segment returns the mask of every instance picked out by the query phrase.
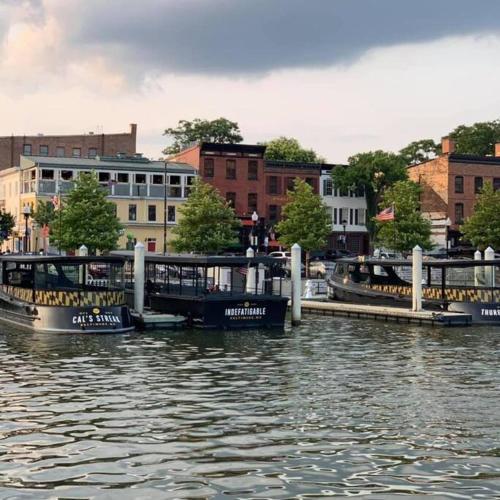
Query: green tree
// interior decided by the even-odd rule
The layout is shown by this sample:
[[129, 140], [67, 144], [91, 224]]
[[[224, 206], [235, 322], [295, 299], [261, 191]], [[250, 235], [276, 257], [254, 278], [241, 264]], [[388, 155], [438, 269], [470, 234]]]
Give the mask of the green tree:
[[0, 244], [11, 236], [13, 229], [15, 225], [15, 221], [14, 216], [10, 213], [3, 210], [0, 213]]
[[289, 201], [283, 208], [283, 219], [276, 225], [276, 230], [279, 234], [279, 238], [286, 246], [290, 247], [297, 242], [306, 254], [306, 272], [308, 275], [309, 267], [309, 255], [311, 251], [324, 248], [327, 242], [327, 238], [330, 233], [332, 228], [332, 221], [327, 209], [320, 196], [315, 194], [311, 186], [304, 181], [297, 178], [294, 182], [294, 190], [287, 192]]
[[325, 163], [324, 159], [317, 155], [317, 153], [311, 149], [306, 149], [302, 147], [297, 139], [283, 136], [261, 144], [266, 146], [265, 158], [268, 160], [310, 163]]
[[406, 165], [412, 165], [420, 163], [433, 158], [441, 152], [441, 146], [430, 139], [424, 139], [412, 142], [398, 152], [404, 160]]
[[211, 120], [199, 119], [197, 118], [191, 121], [185, 120], [180, 120], [176, 128], [168, 128], [164, 131], [164, 135], [171, 137], [174, 143], [164, 149], [163, 153], [167, 155], [175, 154], [197, 142], [203, 141], [217, 143], [238, 143], [243, 142], [238, 123], [222, 117], [217, 119]]
[[94, 254], [98, 251], [108, 251], [116, 248], [122, 226], [117, 217], [115, 204], [107, 200], [107, 192], [100, 186], [95, 173], [81, 175], [75, 183], [74, 189], [70, 192], [62, 204], [60, 219], [60, 227], [55, 228], [51, 236], [51, 241], [57, 246], [65, 250], [74, 250], [85, 244], [90, 254]]
[[382, 197], [379, 207], [381, 210], [394, 205], [395, 215], [395, 219], [391, 221], [381, 222], [374, 219], [376, 227], [376, 243], [381, 246], [387, 248], [391, 248], [396, 251], [403, 252], [410, 252], [415, 245], [419, 245], [422, 249], [427, 250], [432, 248], [432, 244], [430, 239], [431, 233], [431, 222], [423, 217], [420, 211], [419, 196], [421, 189], [419, 185], [411, 181], [398, 181], [393, 185], [386, 189]]
[[216, 253], [228, 247], [237, 243], [237, 230], [241, 223], [236, 217], [234, 211], [214, 187], [196, 178], [189, 196], [183, 207], [178, 208], [181, 215], [179, 223], [172, 231], [177, 237], [173, 242], [174, 249], [179, 252]]
[[405, 162], [402, 157], [393, 153], [377, 150], [377, 151], [358, 154], [349, 158], [349, 166], [338, 166], [332, 170], [332, 176], [334, 185], [340, 189], [345, 191], [350, 190], [358, 190], [365, 193], [367, 204], [367, 226], [370, 233], [373, 237], [374, 227], [372, 218], [376, 213], [378, 205], [385, 189], [398, 181], [407, 179], [407, 175]]
[[470, 126], [462, 125], [455, 128], [449, 135], [455, 142], [455, 151], [458, 153], [482, 156], [494, 154], [495, 143], [500, 142], [500, 120], [496, 120], [487, 122], [477, 122]]
[[500, 249], [500, 190], [495, 191], [491, 182], [486, 182], [479, 196], [477, 197], [473, 215], [468, 218], [460, 228], [463, 233], [463, 238], [469, 241], [481, 250], [483, 250], [489, 246], [496, 250]]
[[56, 216], [53, 203], [50, 201], [45, 201], [41, 200], [37, 202], [37, 207], [32, 216], [33, 220], [41, 227], [46, 226], [51, 226]]

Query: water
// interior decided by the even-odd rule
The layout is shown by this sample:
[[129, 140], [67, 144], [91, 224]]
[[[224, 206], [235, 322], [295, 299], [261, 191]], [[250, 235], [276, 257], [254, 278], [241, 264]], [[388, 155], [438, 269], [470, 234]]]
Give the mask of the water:
[[118, 336], [52, 336], [0, 330], [0, 498], [117, 498], [121, 499], [192, 498], [291, 498], [366, 495], [387, 499], [406, 494], [444, 498], [492, 498], [500, 496], [500, 439], [499, 362], [500, 330], [487, 328], [444, 329], [340, 319], [310, 317], [302, 327], [282, 333], [196, 332]]

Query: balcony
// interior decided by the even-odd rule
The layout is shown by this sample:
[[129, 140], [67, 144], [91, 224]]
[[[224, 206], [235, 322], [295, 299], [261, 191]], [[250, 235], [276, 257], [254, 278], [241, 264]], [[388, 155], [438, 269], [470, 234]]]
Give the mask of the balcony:
[[52, 180], [40, 180], [38, 184], [38, 193], [43, 194], [55, 194], [56, 192], [56, 181]]

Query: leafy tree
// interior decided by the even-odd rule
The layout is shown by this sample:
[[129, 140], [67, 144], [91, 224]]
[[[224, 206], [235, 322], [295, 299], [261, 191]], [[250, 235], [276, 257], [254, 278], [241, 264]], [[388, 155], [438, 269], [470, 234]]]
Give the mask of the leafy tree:
[[265, 143], [261, 143], [266, 146], [265, 158], [269, 160], [286, 161], [308, 163], [323, 163], [326, 161], [317, 155], [316, 152], [311, 149], [306, 149], [302, 147], [297, 139], [282, 136]]
[[455, 142], [455, 151], [458, 153], [469, 154], [481, 156], [490, 155], [494, 154], [495, 143], [500, 142], [500, 120], [476, 123], [470, 126], [462, 125], [455, 128], [449, 135]]
[[310, 251], [320, 249], [326, 245], [328, 236], [331, 232], [332, 222], [326, 206], [323, 202], [320, 196], [314, 193], [311, 186], [304, 181], [297, 178], [294, 182], [294, 190], [286, 192], [290, 201], [283, 207], [283, 219], [276, 225], [276, 230], [279, 234], [279, 238], [286, 246], [290, 247], [297, 242], [306, 253], [306, 274], [309, 270], [309, 255]]
[[486, 182], [480, 194], [477, 198], [473, 215], [467, 219], [460, 229], [463, 233], [465, 239], [469, 241], [475, 246], [482, 250], [490, 246], [496, 250], [500, 249], [500, 190], [495, 191], [491, 182]]
[[379, 204], [384, 190], [393, 184], [398, 181], [407, 179], [406, 165], [402, 157], [393, 153], [377, 150], [377, 151], [358, 154], [349, 158], [349, 165], [345, 167], [338, 166], [332, 170], [332, 176], [334, 185], [342, 190], [355, 189], [361, 190], [365, 193], [367, 202], [367, 226], [369, 231], [373, 236], [374, 228], [372, 218], [376, 213]]
[[14, 216], [10, 213], [3, 210], [0, 213], [0, 244], [5, 240], [7, 240], [12, 233], [12, 231], [15, 225], [15, 220]]
[[33, 220], [41, 227], [46, 226], [50, 226], [53, 222], [56, 217], [56, 212], [55, 212], [53, 203], [50, 201], [45, 201], [41, 200], [37, 202], [37, 207], [32, 216]]
[[412, 165], [420, 163], [433, 158], [441, 152], [441, 146], [430, 139], [423, 139], [421, 140], [412, 142], [402, 149], [399, 152], [407, 165]]
[[60, 217], [60, 229], [54, 230], [50, 240], [65, 250], [72, 250], [84, 245], [88, 248], [89, 254], [93, 254], [97, 251], [108, 251], [116, 248], [122, 226], [117, 217], [115, 204], [106, 199], [107, 194], [98, 181], [95, 173], [81, 175], [75, 183], [74, 189], [70, 192], [62, 205]]
[[180, 120], [176, 128], [167, 128], [163, 134], [173, 138], [173, 144], [164, 149], [163, 153], [169, 155], [175, 154], [197, 142], [203, 141], [217, 143], [239, 143], [243, 141], [238, 124], [222, 117], [214, 120], [195, 119], [191, 121], [184, 120]]
[[227, 247], [237, 243], [237, 230], [240, 225], [240, 221], [236, 218], [233, 208], [223, 199], [215, 188], [199, 179], [195, 179], [189, 197], [183, 206], [179, 208], [181, 218], [178, 224], [172, 231], [177, 237], [173, 242], [174, 249], [179, 252], [216, 253]]
[[397, 181], [394, 185], [386, 189], [378, 208], [383, 209], [393, 205], [395, 212], [395, 219], [391, 221], [382, 222], [374, 220], [376, 227], [376, 243], [383, 247], [390, 248], [396, 251], [403, 252], [408, 252], [412, 250], [414, 246], [418, 244], [421, 248], [426, 250], [432, 248], [432, 244], [430, 239], [431, 233], [431, 222], [423, 217], [420, 211], [419, 195], [421, 191], [421, 187], [417, 184], [411, 181]]

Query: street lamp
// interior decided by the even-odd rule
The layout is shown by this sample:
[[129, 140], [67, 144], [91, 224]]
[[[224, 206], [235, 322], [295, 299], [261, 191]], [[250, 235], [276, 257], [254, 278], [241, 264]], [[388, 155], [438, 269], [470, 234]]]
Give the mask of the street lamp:
[[23, 248], [24, 253], [27, 253], [28, 247], [29, 238], [28, 233], [28, 222], [29, 218], [31, 215], [31, 207], [29, 204], [25, 204], [23, 208], [23, 213], [25, 220], [25, 237], [24, 241]]
[[167, 188], [168, 190], [167, 183], [167, 163], [165, 160], [164, 165], [164, 187], [163, 214], [163, 254], [166, 255], [167, 253]]
[[256, 226], [257, 222], [259, 219], [259, 217], [256, 211], [254, 211], [251, 216], [251, 221], [252, 219], [253, 224], [250, 237], [251, 245], [253, 248], [256, 253], [258, 249], [258, 236], [256, 230]]
[[343, 219], [341, 223], [343, 227], [343, 236], [344, 250], [347, 250], [347, 235], [346, 230], [347, 220]]

